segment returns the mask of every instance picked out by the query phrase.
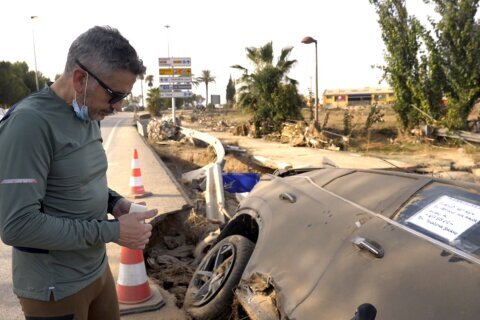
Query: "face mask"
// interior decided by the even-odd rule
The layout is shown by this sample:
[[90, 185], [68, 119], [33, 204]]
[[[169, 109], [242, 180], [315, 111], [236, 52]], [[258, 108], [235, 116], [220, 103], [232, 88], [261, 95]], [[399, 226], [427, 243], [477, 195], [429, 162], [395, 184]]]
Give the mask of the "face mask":
[[86, 92], [88, 81], [88, 73], [87, 75], [86, 84], [84, 94], [84, 101], [82, 106], [79, 106], [79, 105], [76, 99], [76, 92], [74, 92], [74, 99], [72, 103], [73, 108], [76, 115], [79, 119], [86, 121], [90, 120], [88, 113], [88, 107], [86, 104]]

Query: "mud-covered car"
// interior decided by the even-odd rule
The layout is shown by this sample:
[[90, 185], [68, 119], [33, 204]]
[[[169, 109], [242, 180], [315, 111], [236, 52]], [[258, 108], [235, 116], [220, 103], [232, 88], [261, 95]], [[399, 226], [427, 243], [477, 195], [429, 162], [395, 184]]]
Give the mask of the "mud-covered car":
[[426, 176], [386, 171], [367, 171], [333, 168], [287, 172], [274, 176], [264, 176], [248, 197], [242, 201], [236, 214], [222, 230], [215, 245], [208, 251], [195, 272], [186, 294], [184, 308], [197, 319], [228, 319], [231, 312], [253, 319], [386, 319], [390, 320], [399, 319], [478, 319], [480, 315], [480, 224], [480, 185], [437, 179]]

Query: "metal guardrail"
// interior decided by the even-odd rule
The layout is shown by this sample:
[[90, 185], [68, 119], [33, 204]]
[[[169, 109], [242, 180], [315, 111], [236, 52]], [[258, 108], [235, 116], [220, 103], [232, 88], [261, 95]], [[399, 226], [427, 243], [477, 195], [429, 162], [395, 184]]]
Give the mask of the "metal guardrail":
[[[221, 142], [217, 138], [202, 132], [182, 127], [179, 127], [181, 133], [187, 137], [203, 141], [213, 147], [216, 155], [216, 159], [214, 163], [223, 166], [225, 151]], [[186, 181], [190, 181], [201, 178], [206, 176], [207, 168], [212, 164], [208, 164], [202, 168], [185, 173], [182, 176], [182, 180]]]
[[189, 181], [206, 177], [206, 190], [205, 194], [206, 206], [206, 217], [209, 219], [218, 221], [224, 224], [225, 220], [225, 216], [231, 218], [225, 208], [225, 201], [223, 185], [222, 169], [224, 161], [225, 151], [221, 142], [217, 138], [202, 132], [182, 127], [179, 127], [181, 133], [187, 137], [203, 141], [213, 147], [216, 157], [215, 161], [199, 169], [184, 173], [182, 176], [182, 180]]
[[[181, 133], [187, 137], [187, 138], [201, 140], [213, 147], [216, 155], [215, 161], [199, 169], [184, 173], [182, 176], [182, 181], [190, 181], [197, 179], [206, 178], [206, 190], [205, 194], [206, 206], [206, 218], [224, 223], [225, 221], [225, 216], [231, 218], [225, 208], [225, 201], [223, 183], [222, 169], [224, 161], [225, 151], [221, 142], [217, 138], [202, 132], [182, 127], [178, 127]], [[136, 122], [138, 133], [144, 137], [148, 136], [147, 127], [146, 123], [141, 121]]]

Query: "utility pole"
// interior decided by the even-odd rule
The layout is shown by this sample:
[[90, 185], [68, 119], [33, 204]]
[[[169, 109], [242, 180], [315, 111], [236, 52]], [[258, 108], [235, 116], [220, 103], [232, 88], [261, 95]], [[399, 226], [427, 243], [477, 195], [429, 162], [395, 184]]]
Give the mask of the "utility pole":
[[173, 122], [176, 126], [175, 112], [175, 108], [174, 87], [173, 85], [174, 83], [173, 79], [174, 75], [174, 71], [173, 60], [171, 56], [170, 57], [169, 38], [169, 28], [172, 26], [168, 25], [163, 26], [167, 29], [167, 56], [170, 60], [171, 64], [171, 72], [172, 70], [171, 79], [171, 92], [172, 96], [171, 100], [172, 104], [172, 114]]
[[38, 16], [31, 16], [30, 18], [32, 22], [32, 34], [33, 44], [34, 58], [35, 76], [36, 86], [36, 90], [39, 91], [38, 73], [37, 69], [36, 50], [35, 38], [34, 27], [34, 20], [38, 18]]
[[305, 44], [309, 44], [314, 43], [315, 45], [315, 126], [318, 127], [318, 61], [317, 44], [317, 40], [311, 37], [307, 36], [308, 37], [303, 38], [301, 42]]

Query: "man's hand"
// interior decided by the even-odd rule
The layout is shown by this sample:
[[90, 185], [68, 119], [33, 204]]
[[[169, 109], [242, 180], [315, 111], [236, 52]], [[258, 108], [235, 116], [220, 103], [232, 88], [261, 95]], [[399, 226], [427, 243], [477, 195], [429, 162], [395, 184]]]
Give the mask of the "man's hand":
[[122, 199], [118, 200], [114, 207], [112, 211], [112, 215], [118, 218], [123, 215], [129, 213], [131, 202], [124, 198], [120, 198]]
[[143, 223], [144, 220], [152, 218], [158, 213], [157, 209], [153, 209], [145, 212], [126, 214], [119, 216], [118, 219], [120, 223], [120, 235], [119, 239], [117, 243], [122, 246], [127, 247], [131, 249], [143, 250], [148, 242], [151, 235], [152, 225], [148, 223]]

